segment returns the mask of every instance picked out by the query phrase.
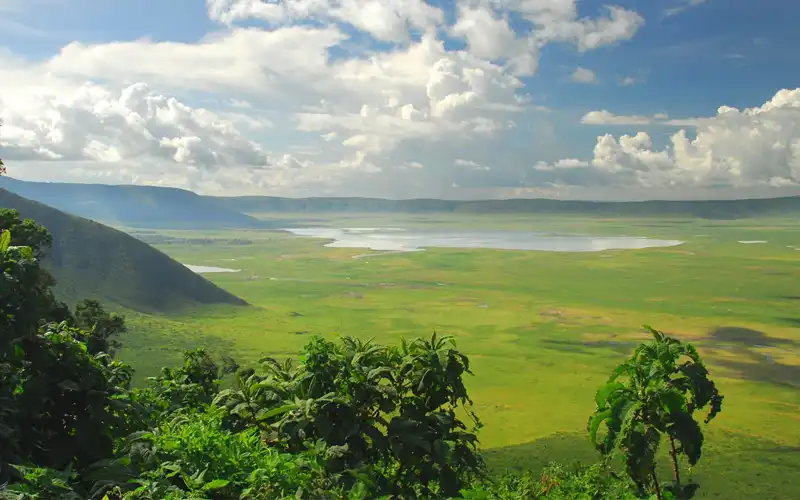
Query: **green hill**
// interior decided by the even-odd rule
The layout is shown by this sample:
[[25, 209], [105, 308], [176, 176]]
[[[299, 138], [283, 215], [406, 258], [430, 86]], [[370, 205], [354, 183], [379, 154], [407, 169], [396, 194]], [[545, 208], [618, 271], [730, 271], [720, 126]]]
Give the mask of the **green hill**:
[[71, 304], [86, 297], [112, 303], [128, 309], [145, 312], [166, 312], [203, 304], [223, 304], [246, 305], [245, 301], [229, 293], [150, 246], [125, 233], [89, 220], [71, 215], [0, 189], [0, 208], [18, 209], [22, 218], [30, 218], [43, 225], [53, 234], [53, 246], [47, 253], [44, 264], [57, 280], [56, 293], [60, 299]]
[[200, 196], [193, 192], [180, 189], [148, 186], [113, 185], [22, 181], [6, 177], [0, 177], [0, 187], [18, 195], [47, 205], [71, 214], [119, 227], [159, 229], [199, 229], [254, 228], [264, 227], [265, 223], [238, 211], [227, 208], [213, 198]]

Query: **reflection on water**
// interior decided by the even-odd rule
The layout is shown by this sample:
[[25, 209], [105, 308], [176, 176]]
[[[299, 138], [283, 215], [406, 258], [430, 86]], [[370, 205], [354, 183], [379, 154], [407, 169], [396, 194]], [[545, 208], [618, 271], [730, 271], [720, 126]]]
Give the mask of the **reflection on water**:
[[638, 237], [597, 237], [502, 230], [464, 231], [460, 230], [434, 230], [385, 228], [292, 228], [284, 230], [296, 235], [334, 240], [324, 245], [329, 247], [350, 248], [365, 248], [382, 251], [416, 251], [432, 247], [459, 248], [476, 248], [570, 252], [582, 252], [618, 249], [638, 249], [675, 246], [684, 242], [676, 240], [661, 240]]
[[196, 273], [211, 273], [234, 272], [239, 272], [239, 269], [232, 269], [219, 267], [207, 266], [193, 265], [183, 264], [188, 268]]

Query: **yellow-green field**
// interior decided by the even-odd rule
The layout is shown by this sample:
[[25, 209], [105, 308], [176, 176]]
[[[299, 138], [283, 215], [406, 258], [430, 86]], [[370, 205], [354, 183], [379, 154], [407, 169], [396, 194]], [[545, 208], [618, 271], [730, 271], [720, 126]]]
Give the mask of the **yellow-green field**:
[[[429, 336], [432, 331], [456, 336], [459, 348], [470, 356], [475, 374], [467, 383], [484, 426], [479, 436], [494, 469], [537, 467], [551, 460], [595, 460], [584, 431], [596, 388], [603, 383], [612, 367], [624, 359], [638, 342], [646, 339], [640, 328], [645, 323], [697, 345], [725, 397], [722, 414], [707, 428], [707, 450], [696, 471], [702, 498], [800, 498], [800, 241], [800, 222], [788, 219], [734, 221], [629, 219], [543, 218], [532, 216], [414, 216], [401, 217], [296, 215], [286, 220], [315, 219], [307, 224], [337, 227], [375, 227], [400, 226], [498, 228], [569, 232], [590, 235], [625, 235], [684, 240], [685, 244], [673, 248], [577, 253], [451, 249], [441, 249], [353, 258], [371, 250], [324, 248], [323, 241], [268, 231], [158, 233], [178, 238], [208, 238], [212, 241], [197, 245], [178, 241], [154, 245], [182, 263], [242, 269], [237, 273], [206, 274], [210, 280], [251, 302], [251, 308], [211, 308], [168, 317], [127, 314], [131, 328], [121, 354], [142, 376], [151, 375], [161, 366], [179, 361], [181, 349], [203, 346], [216, 353], [228, 353], [244, 365], [266, 355], [295, 355], [312, 334], [368, 336], [388, 344], [405, 337]], [[740, 244], [739, 240], [765, 240], [764, 244]]]

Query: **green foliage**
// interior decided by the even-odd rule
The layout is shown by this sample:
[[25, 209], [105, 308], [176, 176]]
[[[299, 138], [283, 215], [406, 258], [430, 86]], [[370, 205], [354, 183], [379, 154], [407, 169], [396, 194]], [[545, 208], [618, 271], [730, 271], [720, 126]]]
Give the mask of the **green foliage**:
[[164, 368], [159, 376], [150, 378], [151, 389], [164, 406], [163, 411], [170, 413], [178, 411], [190, 412], [200, 410], [209, 404], [216, 395], [222, 376], [222, 371], [213, 359], [203, 349], [199, 348], [195, 350], [184, 352], [184, 365], [174, 369]]
[[15, 243], [21, 246], [25, 246], [30, 247], [35, 258], [39, 259], [43, 257], [48, 249], [52, 247], [53, 241], [51, 233], [43, 226], [30, 219], [21, 219], [19, 211], [14, 209], [0, 209], [0, 230], [6, 230], [14, 234]]
[[[590, 439], [606, 457], [616, 450], [621, 453], [625, 461], [628, 475], [642, 493], [654, 493], [660, 499], [670, 497], [681, 499], [693, 497], [698, 485], [694, 483], [681, 484], [678, 455], [684, 455], [692, 467], [700, 460], [703, 442], [703, 434], [699, 424], [693, 417], [694, 412], [710, 407], [704, 420], [707, 424], [721, 411], [722, 397], [711, 380], [699, 354], [691, 344], [685, 344], [647, 326], [653, 337], [651, 342], [640, 345], [626, 362], [616, 368], [607, 382], [596, 394], [597, 409], [588, 424]], [[656, 475], [656, 457], [663, 435], [668, 436], [673, 467], [673, 482], [663, 492]], [[603, 441], [598, 443], [597, 434], [601, 424], [606, 424], [607, 432]]]
[[[387, 348], [345, 336], [338, 344], [316, 337], [306, 346], [301, 364], [296, 368], [290, 360], [280, 363], [272, 358], [263, 360], [263, 373], [250, 370], [239, 373], [237, 387], [220, 392], [214, 402], [228, 410], [235, 428], [248, 425], [256, 426], [272, 445], [293, 452], [303, 450], [309, 442], [322, 441], [330, 450], [326, 466], [329, 471], [338, 473], [362, 471], [364, 467], [375, 467], [384, 472], [373, 487], [376, 493], [388, 493], [410, 497], [420, 495], [430, 497], [435, 492], [453, 496], [470, 480], [482, 473], [483, 465], [476, 448], [479, 423], [474, 414], [466, 409], [472, 421], [471, 428], [457, 416], [456, 411], [471, 403], [461, 377], [469, 371], [469, 360], [457, 351], [451, 338], [439, 338], [434, 334], [429, 341], [416, 340], [396, 348]], [[349, 484], [354, 484], [358, 475], [352, 473]]]
[[629, 489], [625, 482], [609, 474], [605, 466], [601, 464], [595, 464], [587, 467], [579, 464], [570, 468], [552, 462], [541, 473], [539, 477], [535, 477], [532, 473], [514, 474], [507, 473], [493, 480], [476, 486], [463, 492], [463, 498], [470, 500], [517, 500], [540, 499], [567, 500], [585, 499], [598, 500], [638, 500], [639, 496]]
[[223, 412], [215, 408], [190, 415], [180, 415], [165, 419], [152, 429], [134, 434], [128, 440], [122, 456], [109, 469], [123, 465], [131, 479], [116, 491], [124, 492], [124, 498], [161, 498], [168, 493], [196, 498], [240, 498], [264, 499], [281, 498], [294, 498], [298, 491], [321, 493], [337, 491], [336, 478], [325, 473], [322, 464], [322, 454], [310, 453], [291, 455], [263, 446], [256, 428], [234, 433], [225, 430], [222, 424]]
[[106, 312], [99, 302], [95, 300], [88, 299], [81, 302], [76, 306], [74, 316], [75, 326], [88, 332], [87, 347], [90, 353], [95, 354], [103, 352], [113, 355], [115, 351], [122, 344], [115, 338], [127, 331], [123, 316]]

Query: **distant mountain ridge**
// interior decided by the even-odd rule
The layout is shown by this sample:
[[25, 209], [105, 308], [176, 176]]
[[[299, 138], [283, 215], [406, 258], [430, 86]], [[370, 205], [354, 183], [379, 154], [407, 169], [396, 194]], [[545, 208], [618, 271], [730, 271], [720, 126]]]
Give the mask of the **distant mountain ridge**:
[[270, 228], [276, 224], [254, 218], [249, 214], [288, 213], [385, 213], [542, 214], [578, 214], [605, 216], [646, 216], [695, 217], [713, 219], [732, 219], [762, 216], [800, 214], [800, 196], [732, 200], [650, 201], [610, 202], [542, 199], [462, 200], [421, 199], [393, 200], [376, 198], [340, 197], [289, 198], [264, 196], [223, 197], [205, 196], [176, 188], [144, 186], [31, 182], [0, 177], [0, 186], [18, 194], [76, 215], [116, 225], [135, 228], [171, 229]]
[[29, 200], [0, 188], [0, 207], [19, 210], [21, 218], [29, 218], [46, 227], [53, 235], [53, 244], [43, 261], [44, 267], [50, 271], [57, 280], [55, 290], [58, 297], [71, 305], [80, 299], [91, 298], [141, 312], [172, 312], [188, 307], [216, 304], [247, 305], [244, 300], [224, 290], [147, 244], [123, 232], [86, 219], [68, 214], [34, 201]]
[[579, 214], [602, 216], [660, 216], [695, 217], [713, 219], [732, 219], [772, 215], [800, 214], [800, 196], [759, 199], [684, 201], [650, 201], [606, 202], [542, 199], [473, 200], [468, 201], [428, 199], [392, 200], [373, 198], [288, 198], [251, 196], [247, 197], [216, 197], [220, 203], [230, 209], [252, 214], [263, 213], [322, 213], [329, 212], [398, 213], [525, 214]]
[[264, 222], [235, 210], [229, 209], [211, 197], [204, 197], [190, 191], [165, 187], [37, 182], [22, 181], [6, 177], [0, 177], [0, 187], [26, 198], [36, 201], [74, 215], [116, 226], [135, 228], [164, 229], [212, 229], [235, 228], [257, 228], [267, 226]]

